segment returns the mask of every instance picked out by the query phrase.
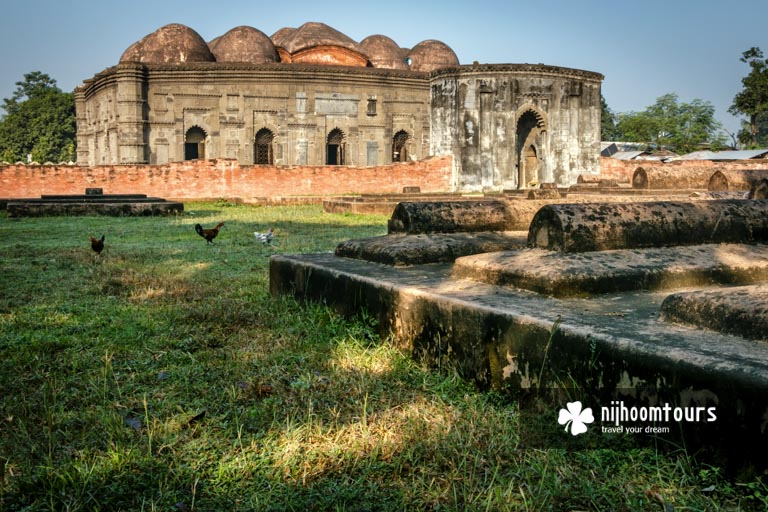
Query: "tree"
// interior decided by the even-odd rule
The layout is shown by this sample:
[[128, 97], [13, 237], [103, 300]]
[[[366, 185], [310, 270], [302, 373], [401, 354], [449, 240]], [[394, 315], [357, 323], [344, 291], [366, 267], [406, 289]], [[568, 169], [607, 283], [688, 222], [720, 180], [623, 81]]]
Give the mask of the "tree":
[[3, 100], [3, 107], [6, 113], [0, 121], [0, 157], [5, 161], [15, 161], [24, 160], [28, 154], [35, 161], [72, 161], [75, 157], [76, 128], [74, 94], [62, 92], [57, 86], [55, 81], [46, 74], [36, 71], [24, 75], [24, 81], [16, 83], [17, 88], [12, 97]]
[[616, 128], [616, 117], [612, 111], [609, 108], [605, 99], [601, 93], [601, 141], [614, 141], [618, 136], [618, 132]]
[[725, 146], [725, 135], [720, 131], [721, 125], [714, 117], [715, 109], [712, 103], [696, 99], [689, 103], [678, 103], [678, 95], [671, 93], [658, 97], [655, 104], [638, 113], [634, 112], [619, 114], [617, 123], [618, 139], [623, 141], [643, 143], [650, 149], [669, 149], [682, 154], [698, 149], [702, 143], [710, 143], [714, 149]]
[[740, 60], [750, 66], [751, 70], [749, 74], [742, 79], [743, 89], [734, 98], [729, 112], [734, 115], [742, 114], [748, 116], [748, 123], [738, 134], [739, 141], [749, 147], [755, 147], [765, 143], [768, 136], [768, 132], [764, 131], [766, 123], [764, 117], [768, 112], [768, 59], [764, 59], [763, 52], [757, 47], [753, 47], [743, 53]]

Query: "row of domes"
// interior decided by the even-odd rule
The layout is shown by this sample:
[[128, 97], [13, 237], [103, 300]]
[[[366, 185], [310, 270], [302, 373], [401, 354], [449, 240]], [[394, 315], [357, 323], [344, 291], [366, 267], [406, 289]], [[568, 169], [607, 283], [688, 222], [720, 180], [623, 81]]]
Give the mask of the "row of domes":
[[410, 49], [400, 48], [395, 41], [385, 35], [372, 35], [358, 43], [342, 33], [324, 24], [312, 22], [297, 28], [283, 28], [274, 33], [271, 38], [259, 30], [249, 26], [239, 26], [206, 43], [198, 33], [185, 25], [171, 24], [162, 27], [133, 44], [121, 55], [120, 62], [166, 63], [217, 62], [237, 62], [254, 64], [277, 63], [302, 63], [359, 66], [427, 72], [460, 64], [457, 57], [449, 46], [437, 40], [425, 40]]

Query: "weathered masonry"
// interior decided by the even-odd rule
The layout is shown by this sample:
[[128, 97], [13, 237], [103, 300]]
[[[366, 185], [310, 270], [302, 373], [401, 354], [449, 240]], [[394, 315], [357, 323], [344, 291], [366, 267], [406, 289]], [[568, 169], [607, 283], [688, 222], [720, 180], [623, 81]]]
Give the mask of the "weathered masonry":
[[207, 43], [193, 30], [182, 25], [168, 25], [136, 42], [124, 52], [118, 64], [91, 77], [75, 90], [78, 128], [78, 164], [87, 166], [138, 163], [156, 165], [192, 159], [233, 158], [241, 164], [377, 166], [438, 156], [454, 156], [453, 190], [465, 191], [527, 188], [546, 181], [565, 186], [575, 183], [579, 174], [597, 172], [599, 162], [601, 74], [546, 65], [512, 64], [460, 65], [454, 51], [440, 41], [426, 40], [406, 50], [384, 35], [375, 35], [358, 42], [321, 23], [308, 23], [298, 28], [284, 28], [269, 37], [252, 27], [238, 27]]

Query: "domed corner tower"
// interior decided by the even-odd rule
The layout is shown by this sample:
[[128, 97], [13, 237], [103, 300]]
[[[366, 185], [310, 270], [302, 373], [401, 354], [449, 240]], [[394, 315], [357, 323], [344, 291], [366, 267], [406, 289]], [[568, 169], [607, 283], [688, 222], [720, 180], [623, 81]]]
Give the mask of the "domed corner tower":
[[595, 72], [536, 64], [474, 64], [436, 70], [430, 74], [431, 93], [431, 129], [430, 153], [434, 155], [453, 154], [455, 162], [455, 187], [460, 190], [473, 191], [534, 188], [541, 183], [555, 183], [560, 186], [575, 184], [579, 174], [595, 171], [599, 165], [600, 125], [600, 93], [603, 76]]

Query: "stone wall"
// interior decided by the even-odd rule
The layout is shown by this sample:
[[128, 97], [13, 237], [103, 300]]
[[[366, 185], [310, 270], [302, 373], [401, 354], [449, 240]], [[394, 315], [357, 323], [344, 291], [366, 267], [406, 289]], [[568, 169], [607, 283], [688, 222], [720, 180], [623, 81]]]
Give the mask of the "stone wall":
[[86, 188], [102, 188], [105, 194], [124, 194], [139, 193], [171, 199], [202, 200], [228, 198], [252, 199], [297, 196], [322, 196], [352, 194], [400, 193], [406, 186], [417, 186], [423, 192], [447, 192], [451, 188], [452, 157], [436, 157], [414, 162], [400, 163], [374, 167], [327, 166], [241, 166], [235, 159], [195, 160], [158, 165], [110, 165], [89, 167], [61, 165], [0, 165], [0, 197], [5, 199], [32, 198], [44, 195], [82, 194]]
[[538, 183], [551, 182], [564, 186], [575, 184], [578, 176], [584, 173], [597, 173], [600, 135], [600, 91], [602, 75], [591, 72], [543, 65], [510, 64], [506, 65], [475, 65], [440, 70], [431, 75], [431, 155], [454, 154], [459, 169], [457, 190], [497, 190], [535, 187]]

